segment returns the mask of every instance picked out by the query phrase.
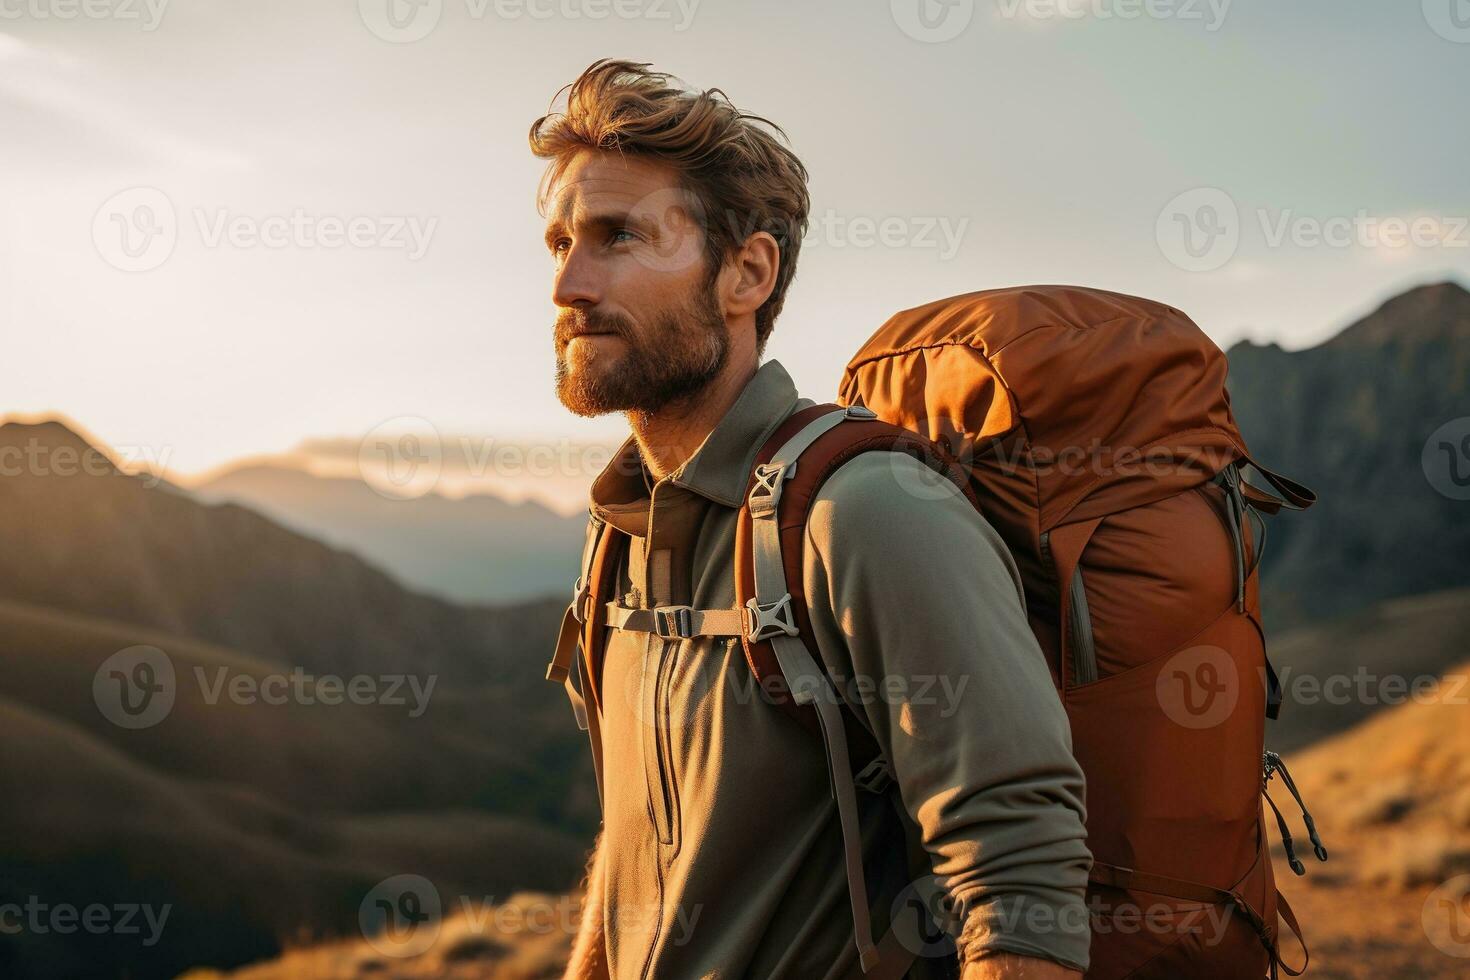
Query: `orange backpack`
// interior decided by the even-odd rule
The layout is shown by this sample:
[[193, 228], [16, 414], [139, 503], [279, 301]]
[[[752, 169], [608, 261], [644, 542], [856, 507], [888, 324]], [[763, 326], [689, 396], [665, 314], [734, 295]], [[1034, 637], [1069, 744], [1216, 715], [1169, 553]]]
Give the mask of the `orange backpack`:
[[[787, 419], [760, 450], [737, 525], [735, 609], [659, 608], [635, 623], [609, 603], [625, 537], [592, 519], [579, 578], [548, 677], [565, 683], [598, 757], [599, 684], [605, 627], [641, 629], [665, 636], [740, 635], [748, 663], [769, 700], [821, 735], [826, 745], [843, 835], [857, 944], [869, 979], [902, 977], [915, 957], [918, 924], [899, 922], [876, 944], [869, 935], [855, 792], [886, 792], [892, 778], [874, 740], [841, 704], [808, 644], [810, 629], [802, 587], [803, 531], [811, 501], [827, 478], [856, 453], [906, 451], [958, 486], [1005, 539], [1023, 577], [1030, 620], [1069, 715], [1076, 755], [1087, 777], [1087, 827], [1094, 863], [1088, 897], [1093, 926], [1090, 978], [1261, 978], [1284, 968], [1276, 938], [1278, 913], [1301, 935], [1274, 883], [1261, 799], [1272, 805], [1292, 868], [1302, 874], [1284, 819], [1264, 791], [1273, 773], [1297, 796], [1279, 756], [1264, 750], [1264, 723], [1280, 706], [1279, 686], [1265, 653], [1259, 606], [1257, 513], [1309, 507], [1312, 492], [1253, 462], [1230, 413], [1224, 356], [1193, 322], [1175, 309], [1143, 299], [1077, 287], [1039, 286], [979, 292], [939, 301], [894, 316], [851, 358], [835, 404], [810, 406]], [[1241, 479], [1252, 466], [1279, 497]], [[1302, 806], [1316, 856], [1327, 854]], [[569, 675], [585, 675], [590, 710]]]

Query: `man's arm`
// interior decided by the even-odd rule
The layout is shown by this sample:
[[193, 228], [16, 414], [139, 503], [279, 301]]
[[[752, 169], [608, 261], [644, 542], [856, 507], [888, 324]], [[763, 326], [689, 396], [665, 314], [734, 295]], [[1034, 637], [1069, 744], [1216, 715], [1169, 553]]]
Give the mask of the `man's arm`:
[[1090, 935], [1084, 898], [1091, 858], [1085, 844], [1082, 773], [1071, 752], [1069, 724], [1026, 618], [1018, 573], [1000, 537], [955, 488], [937, 483], [924, 465], [903, 454], [872, 451], [843, 464], [817, 496], [807, 528], [806, 587], [818, 646], [831, 674], [857, 680], [847, 687], [892, 764], [905, 807], [918, 826], [937, 881], [960, 916], [957, 942], [966, 980], [1063, 977], [1086, 966]]
[[1072, 980], [1083, 977], [1081, 972], [1048, 960], [1003, 953], [969, 961], [960, 980]]
[[602, 907], [605, 867], [601, 835], [599, 835], [592, 852], [584, 885], [582, 914], [564, 980], [607, 980], [609, 975], [606, 960]]

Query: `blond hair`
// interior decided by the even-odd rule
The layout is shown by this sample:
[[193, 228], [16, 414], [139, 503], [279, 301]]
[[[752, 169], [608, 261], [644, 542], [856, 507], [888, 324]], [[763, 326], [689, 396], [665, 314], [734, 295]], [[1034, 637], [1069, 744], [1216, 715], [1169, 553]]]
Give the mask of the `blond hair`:
[[794, 276], [810, 208], [806, 168], [784, 142], [785, 132], [766, 119], [739, 111], [718, 88], [699, 92], [680, 88], [672, 75], [651, 71], [647, 64], [605, 59], [595, 62], [561, 92], [566, 94], [565, 109], [538, 118], [530, 127], [529, 142], [534, 155], [550, 161], [538, 196], [544, 206], [546, 193], [574, 155], [587, 149], [632, 154], [669, 164], [680, 173], [685, 191], [692, 195], [702, 213], [711, 281], [726, 259], [751, 234], [763, 231], [773, 235], [780, 249], [779, 271], [773, 292], [756, 313], [756, 352], [762, 352]]

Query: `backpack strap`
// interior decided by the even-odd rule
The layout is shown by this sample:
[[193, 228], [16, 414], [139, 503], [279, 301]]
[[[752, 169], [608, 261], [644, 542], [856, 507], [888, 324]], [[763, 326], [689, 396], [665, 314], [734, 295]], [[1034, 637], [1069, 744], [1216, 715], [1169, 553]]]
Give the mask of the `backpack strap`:
[[608, 612], [605, 599], [615, 588], [615, 577], [629, 536], [608, 525], [589, 511], [580, 575], [574, 584], [572, 599], [564, 614], [553, 655], [546, 672], [547, 681], [563, 683], [578, 726], [589, 733], [600, 803], [603, 798], [603, 773], [600, 728], [601, 699], [599, 690]]
[[[947, 477], [975, 503], [966, 475], [934, 443], [906, 429], [878, 420], [876, 414], [859, 404], [843, 407], [825, 403], [801, 409], [779, 426], [758, 453], [745, 500], [737, 519], [735, 584], [738, 604], [748, 611], [747, 632], [741, 637], [748, 664], [765, 694], [802, 724], [821, 734], [828, 761], [829, 785], [838, 811], [855, 936], [862, 972], [873, 978], [901, 977], [916, 955], [899, 942], [893, 927], [879, 943], [873, 941], [862, 857], [856, 790], [884, 792], [892, 782], [891, 770], [874, 737], [853, 711], [842, 711], [845, 701], [807, 642], [813, 634], [804, 587], [805, 528], [812, 504], [823, 483], [844, 463], [860, 453], [879, 450], [908, 452]], [[849, 736], [861, 746], [857, 753], [850, 752]]]

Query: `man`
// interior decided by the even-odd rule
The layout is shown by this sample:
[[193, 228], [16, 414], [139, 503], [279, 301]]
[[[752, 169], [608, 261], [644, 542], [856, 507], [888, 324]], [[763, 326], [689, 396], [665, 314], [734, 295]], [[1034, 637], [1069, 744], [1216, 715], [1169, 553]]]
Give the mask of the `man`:
[[[718, 91], [689, 93], [643, 65], [604, 60], [570, 85], [565, 110], [537, 120], [530, 133], [533, 152], [550, 163], [540, 195], [553, 262], [558, 396], [578, 416], [623, 411], [632, 434], [591, 488], [591, 512], [633, 538], [619, 581], [622, 602], [643, 608], [679, 603], [704, 608], [732, 608], [735, 521], [758, 448], [789, 414], [807, 405], [778, 361], [759, 362], [793, 277], [809, 208], [805, 167], [757, 118], [740, 114]], [[850, 706], [892, 766], [906, 818], [881, 797], [865, 797], [860, 821], [875, 924], [880, 933], [912, 884], [904, 858], [906, 820], [959, 922], [956, 940], [965, 980], [1071, 978], [1087, 967], [1088, 927], [1082, 904], [1090, 860], [1084, 841], [1081, 773], [1071, 754], [1067, 722], [1024, 614], [1018, 576], [1001, 540], [959, 492], [915, 494], [923, 464], [900, 454], [872, 451], [843, 464], [819, 492], [808, 527], [804, 575], [817, 654], [832, 677], [909, 681], [902, 697], [869, 696]], [[820, 739], [752, 691], [739, 640], [705, 636], [682, 639], [612, 630], [602, 675], [603, 829], [588, 877], [588, 902], [567, 976], [627, 978], [843, 978], [860, 976], [840, 835]], [[937, 963], [920, 959], [911, 976], [930, 976]]]

